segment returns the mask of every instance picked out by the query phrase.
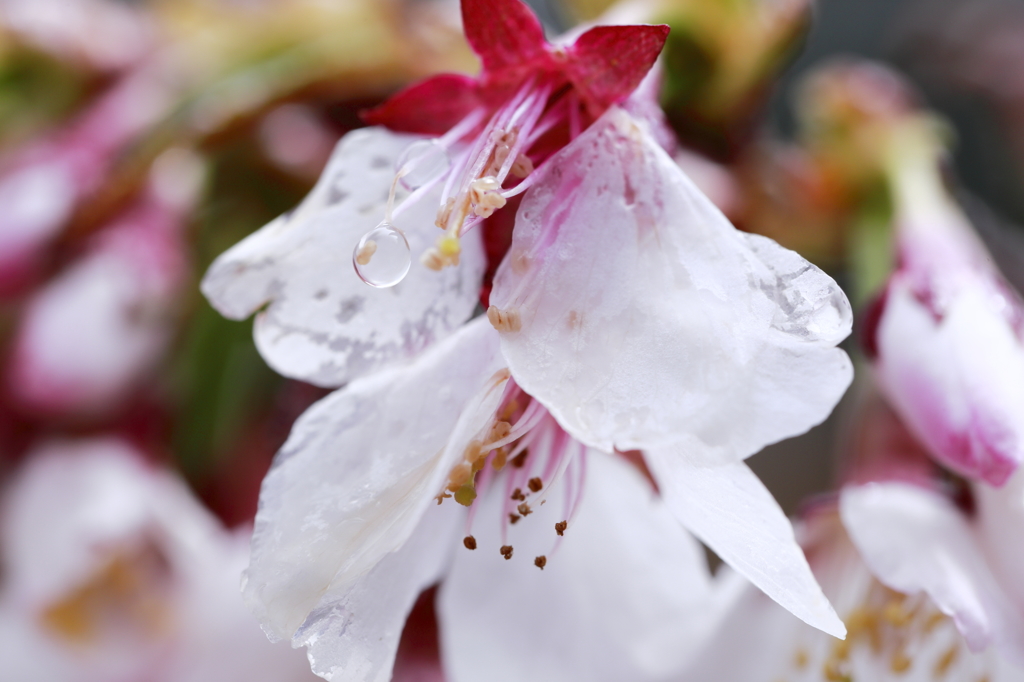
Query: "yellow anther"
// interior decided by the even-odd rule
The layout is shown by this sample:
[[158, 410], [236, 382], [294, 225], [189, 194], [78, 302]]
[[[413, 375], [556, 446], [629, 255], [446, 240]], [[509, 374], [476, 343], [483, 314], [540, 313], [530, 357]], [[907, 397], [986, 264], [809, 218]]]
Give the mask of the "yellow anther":
[[910, 668], [912, 661], [903, 651], [897, 651], [890, 661], [890, 668], [894, 673], [901, 674], [906, 672]]
[[359, 249], [355, 258], [358, 265], [365, 265], [369, 264], [378, 247], [376, 242], [371, 239], [366, 241]]
[[889, 623], [896, 627], [901, 628], [906, 626], [911, 622], [913, 614], [903, 607], [902, 603], [894, 601], [888, 603], [882, 611], [883, 618]]
[[940, 678], [946, 676], [958, 657], [959, 649], [955, 644], [949, 648], [940, 658], [935, 665], [933, 672], [935, 678]]
[[472, 484], [466, 484], [461, 487], [455, 492], [454, 497], [456, 502], [464, 506], [470, 506], [476, 498], [477, 494], [475, 488]]
[[458, 237], [450, 236], [446, 236], [439, 239], [437, 246], [438, 250], [442, 256], [449, 259], [453, 258], [457, 259], [461, 252], [461, 245]]

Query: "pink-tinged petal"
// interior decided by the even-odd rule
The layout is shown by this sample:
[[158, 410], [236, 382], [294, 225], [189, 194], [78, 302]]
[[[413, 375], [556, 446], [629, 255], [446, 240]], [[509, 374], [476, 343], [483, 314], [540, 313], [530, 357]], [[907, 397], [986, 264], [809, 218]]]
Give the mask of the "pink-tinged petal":
[[835, 344], [849, 333], [852, 317], [848, 301], [833, 280], [802, 258], [764, 238], [738, 233], [665, 153], [624, 111], [614, 108], [542, 168], [519, 209], [512, 246], [497, 274], [490, 304], [519, 318], [519, 327], [502, 330], [502, 349], [517, 382], [546, 407], [577, 440], [607, 451], [666, 446], [685, 440], [710, 461], [736, 461], [777, 440], [802, 432], [826, 418], [852, 378], [851, 362]]
[[481, 104], [475, 79], [456, 74], [442, 74], [405, 88], [382, 104], [361, 114], [364, 121], [371, 125], [380, 125], [399, 132], [438, 136], [452, 128]]
[[[473, 552], [459, 546], [450, 572], [439, 593], [438, 610], [444, 667], [450, 682], [512, 682], [527, 679], [613, 681], [667, 680], [688, 659], [702, 638], [710, 596], [707, 566], [699, 546], [678, 524], [641, 474], [619, 457], [590, 450], [586, 456], [586, 475], [578, 514], [559, 539], [553, 526], [565, 518], [565, 491], [557, 483], [544, 504], [509, 528], [507, 538], [502, 539], [502, 510], [507, 492], [501, 481], [481, 498], [471, 531], [478, 544]], [[506, 561], [498, 550], [504, 543], [513, 546], [512, 558]], [[533, 564], [541, 554], [548, 560], [542, 571]]]
[[668, 507], [679, 521], [726, 562], [770, 597], [806, 623], [836, 637], [845, 638], [846, 629], [820, 588], [795, 537], [792, 525], [770, 493], [751, 470], [743, 462], [710, 467], [693, 462], [684, 448], [648, 450], [645, 457]]
[[938, 318], [915, 294], [907, 278], [899, 273], [891, 280], [875, 339], [878, 352], [875, 365], [881, 387], [913, 433], [941, 463], [966, 476], [999, 485], [1005, 482], [1024, 458], [1024, 346], [994, 301], [991, 290], [980, 280], [965, 282]]
[[438, 273], [422, 267], [418, 257], [435, 243], [438, 232], [434, 222], [440, 187], [432, 191], [395, 219], [396, 226], [404, 231], [412, 251], [412, 265], [406, 279], [390, 289], [374, 289], [361, 280], [352, 267], [352, 252], [359, 239], [382, 220], [397, 157], [417, 138], [392, 134], [382, 128], [351, 132], [340, 143], [316, 187], [294, 212], [281, 217], [219, 256], [206, 274], [201, 288], [214, 307], [228, 318], [241, 319], [258, 310], [254, 333], [258, 349], [269, 364], [280, 373], [323, 386], [336, 386], [395, 361], [410, 358], [463, 323], [474, 310], [486, 260], [478, 230], [463, 237], [461, 264]]
[[467, 40], [474, 51], [481, 59], [485, 76], [490, 72], [519, 67], [545, 55], [547, 46], [542, 25], [530, 8], [520, 0], [461, 0], [463, 27]]
[[149, 196], [127, 212], [117, 223], [98, 235], [89, 252], [30, 298], [16, 335], [14, 355], [8, 380], [14, 397], [30, 409], [50, 413], [73, 412], [100, 413], [113, 407], [139, 382], [171, 341], [174, 331], [173, 305], [187, 275], [184, 247], [177, 232], [181, 226], [180, 213]]
[[306, 646], [310, 663], [315, 673], [334, 682], [389, 682], [406, 620], [421, 591], [440, 580], [456, 547], [461, 545], [458, 535], [464, 525], [464, 515], [458, 505], [450, 504], [429, 507], [406, 544], [386, 556], [366, 574], [340, 592], [328, 591], [294, 636], [293, 644]]
[[938, 493], [904, 483], [872, 483], [862, 486], [848, 486], [842, 492], [840, 506], [843, 521], [852, 540], [875, 576], [892, 589], [909, 594], [925, 592], [943, 612], [952, 617], [971, 649], [978, 652], [993, 642], [1024, 662], [1024, 612], [1015, 608], [992, 574], [970, 524], [953, 504]]
[[389, 368], [355, 381], [312, 406], [298, 421], [263, 484], [244, 591], [247, 603], [273, 638], [291, 638], [314, 610], [348, 591], [358, 578], [406, 542], [444, 484], [453, 465], [462, 457], [464, 448], [496, 408], [505, 380], [493, 374], [502, 367], [496, 336], [484, 320], [476, 320], [431, 348], [410, 364]]
[[606, 108], [627, 98], [640, 84], [653, 66], [664, 45], [670, 30], [668, 25], [634, 25], [630, 26], [597, 26], [583, 33], [567, 51], [565, 73], [580, 92], [587, 103], [592, 115], [600, 115]]

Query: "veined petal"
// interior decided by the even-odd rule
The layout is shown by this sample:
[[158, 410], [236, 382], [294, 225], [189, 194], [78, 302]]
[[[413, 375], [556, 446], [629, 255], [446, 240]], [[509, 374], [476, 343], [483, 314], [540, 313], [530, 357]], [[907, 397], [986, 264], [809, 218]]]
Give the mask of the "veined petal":
[[[509, 529], [507, 541], [514, 549], [510, 561], [500, 555], [504, 486], [496, 485], [481, 501], [472, 530], [478, 546], [474, 552], [459, 548], [438, 600], [443, 662], [450, 682], [512, 682], [526, 679], [608, 681], [669, 680], [697, 647], [706, 628], [706, 607], [710, 599], [709, 572], [699, 546], [678, 524], [639, 473], [617, 456], [589, 451], [583, 497], [575, 520], [558, 539], [553, 525], [565, 518], [563, 491], [556, 486], [545, 502]], [[534, 566], [535, 556], [548, 558], [543, 571]]]
[[682, 524], [720, 556], [723, 560], [781, 605], [805, 622], [836, 637], [845, 638], [846, 630], [816, 581], [795, 538], [792, 525], [767, 489], [750, 469], [742, 462], [715, 466], [703, 466], [690, 460], [682, 447], [646, 451], [645, 456], [668, 507]]
[[[846, 487], [841, 494], [840, 508], [844, 524], [852, 540], [877, 578], [893, 589], [906, 593], [926, 592], [942, 611], [953, 618], [971, 649], [979, 651], [994, 642], [1007, 647], [1020, 660], [1024, 660], [1024, 620], [993, 576], [970, 526], [953, 504], [939, 494], [911, 484], [892, 482]], [[1009, 543], [1020, 539], [1008, 538]]]
[[629, 115], [615, 107], [545, 166], [520, 208], [511, 249], [497, 275], [490, 303], [518, 317], [522, 326], [502, 332], [502, 349], [518, 384], [543, 403], [569, 433], [584, 443], [609, 451], [665, 446], [684, 440], [717, 461], [735, 461], [754, 453], [766, 444], [801, 432], [825, 419], [850, 382], [853, 368], [845, 354], [832, 346], [851, 330], [851, 308], [833, 280], [803, 259], [766, 239], [740, 234]]
[[457, 545], [457, 533], [464, 518], [461, 508], [453, 504], [429, 508], [405, 545], [393, 553], [387, 555], [368, 573], [340, 592], [329, 591], [293, 637], [294, 643], [308, 646], [308, 656], [314, 673], [334, 682], [386, 682], [390, 680], [398, 646], [407, 617], [421, 591], [438, 581], [447, 567], [452, 552]]
[[392, 361], [411, 357], [464, 322], [475, 308], [485, 260], [479, 234], [469, 233], [462, 241], [461, 265], [436, 273], [419, 264], [419, 256], [433, 244], [437, 231], [434, 223], [440, 189], [428, 193], [394, 221], [404, 231], [412, 251], [413, 264], [404, 281], [389, 289], [374, 289], [359, 279], [352, 265], [352, 251], [361, 237], [382, 221], [397, 158], [415, 138], [378, 129], [358, 130], [342, 139], [316, 187], [294, 213], [282, 216], [218, 257], [205, 277], [201, 289], [223, 315], [239, 320], [266, 305], [255, 320], [255, 340], [262, 355], [277, 372], [323, 386], [337, 386]]
[[[446, 476], [475, 432], [462, 413], [476, 415], [485, 401], [496, 405], [505, 381], [488, 379], [503, 368], [494, 333], [481, 318], [430, 349], [410, 365], [393, 367], [355, 381], [312, 406], [298, 421], [263, 483], [252, 545], [252, 556], [242, 593], [271, 636], [289, 639], [326, 597], [342, 594], [385, 555], [402, 547], [442, 486]], [[458, 428], [466, 442], [456, 443], [452, 433]]]

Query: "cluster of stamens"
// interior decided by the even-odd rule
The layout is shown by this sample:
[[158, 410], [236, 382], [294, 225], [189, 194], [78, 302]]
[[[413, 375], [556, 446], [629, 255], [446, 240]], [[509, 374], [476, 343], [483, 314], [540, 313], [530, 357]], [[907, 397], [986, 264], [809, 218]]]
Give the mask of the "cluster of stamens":
[[[971, 682], [988, 682], [987, 674], [967, 659], [969, 655], [951, 619], [936, 609], [924, 595], [909, 597], [873, 582], [865, 601], [845, 618], [848, 632], [846, 640], [837, 640], [831, 643], [818, 670], [822, 682], [856, 682], [861, 666], [855, 662], [860, 658], [870, 659], [883, 669], [885, 675], [903, 676], [918, 666], [926, 666], [931, 678], [937, 682], [956, 679]], [[797, 649], [792, 664], [802, 679], [809, 671], [813, 680], [812, 656], [805, 648]]]
[[[460, 460], [450, 471], [444, 489], [435, 497], [439, 505], [447, 498], [471, 508], [478, 497], [478, 488], [497, 485], [499, 475], [503, 477], [506, 488], [503, 518], [503, 544], [499, 550], [506, 561], [511, 559], [514, 547], [507, 543], [506, 535], [509, 527], [534, 514], [536, 509], [547, 502], [546, 496], [560, 480], [566, 485], [566, 506], [564, 519], [554, 524], [554, 541], [564, 535], [581, 498], [582, 480], [581, 446], [565, 434], [543, 407], [509, 380], [498, 409], [489, 423], [464, 449]], [[477, 538], [467, 534], [462, 543], [468, 550], [477, 550]], [[578, 480], [573, 485], [573, 477], [563, 475], [574, 462], [578, 470]], [[542, 570], [547, 562], [547, 555], [535, 559], [535, 565]]]
[[[569, 106], [556, 97], [554, 105], [549, 100], [552, 92], [550, 83], [528, 81], [511, 99], [488, 118], [484, 108], [475, 110], [447, 133], [419, 150], [428, 149], [418, 156], [413, 154], [397, 172], [395, 183], [404, 177], [403, 184], [413, 190], [398, 207], [394, 206], [394, 191], [390, 196], [384, 222], [389, 224], [410, 205], [421, 199], [432, 188], [444, 182], [435, 224], [444, 231], [434, 247], [427, 249], [421, 257], [422, 264], [434, 271], [459, 264], [461, 250], [460, 239], [468, 231], [503, 207], [509, 198], [526, 190], [530, 184], [535, 165], [529, 151], [540, 137], [567, 118]], [[438, 155], [445, 156], [447, 168], [439, 170], [417, 187], [412, 187], [408, 181], [412, 175], [423, 176], [423, 165], [431, 169]], [[366, 266], [374, 256], [373, 250], [363, 249], [353, 255], [357, 266]], [[445, 155], [453, 152], [450, 162]]]

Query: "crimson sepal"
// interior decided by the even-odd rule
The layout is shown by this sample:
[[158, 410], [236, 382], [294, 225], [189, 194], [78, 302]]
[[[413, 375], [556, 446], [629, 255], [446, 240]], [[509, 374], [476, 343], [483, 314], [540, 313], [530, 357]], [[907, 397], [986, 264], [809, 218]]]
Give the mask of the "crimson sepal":
[[505, 69], [519, 67], [536, 59], [545, 57], [547, 45], [542, 25], [529, 7], [520, 0], [462, 0], [461, 6], [464, 31], [471, 48], [481, 58], [484, 75]]
[[385, 126], [394, 131], [430, 135], [442, 135], [458, 123], [481, 103], [475, 78], [457, 74], [441, 74], [415, 84], [399, 92], [380, 105], [360, 114], [367, 124]]
[[625, 26], [597, 26], [583, 33], [567, 51], [565, 73], [586, 101], [591, 114], [596, 117], [610, 106], [626, 98], [635, 90], [654, 64], [664, 45], [669, 33], [669, 25], [629, 25]]

